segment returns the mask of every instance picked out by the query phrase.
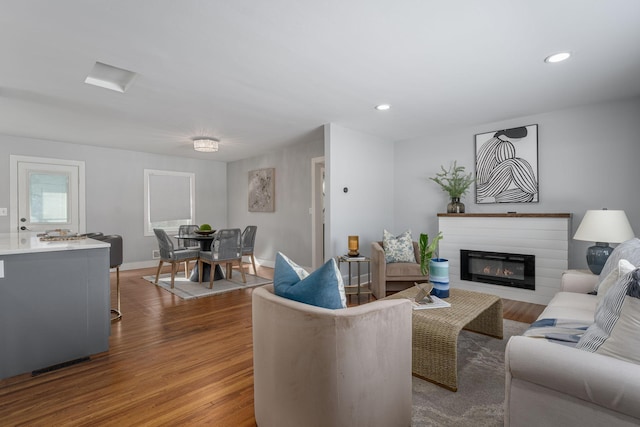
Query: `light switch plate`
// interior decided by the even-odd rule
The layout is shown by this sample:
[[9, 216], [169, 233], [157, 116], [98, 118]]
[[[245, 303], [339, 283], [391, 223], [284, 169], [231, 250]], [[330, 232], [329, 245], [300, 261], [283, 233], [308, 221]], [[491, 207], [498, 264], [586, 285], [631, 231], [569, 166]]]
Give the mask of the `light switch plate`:
[[0, 260], [0, 278], [4, 278], [4, 260]]
[[8, 214], [7, 208], [0, 208], [0, 216], [7, 216]]

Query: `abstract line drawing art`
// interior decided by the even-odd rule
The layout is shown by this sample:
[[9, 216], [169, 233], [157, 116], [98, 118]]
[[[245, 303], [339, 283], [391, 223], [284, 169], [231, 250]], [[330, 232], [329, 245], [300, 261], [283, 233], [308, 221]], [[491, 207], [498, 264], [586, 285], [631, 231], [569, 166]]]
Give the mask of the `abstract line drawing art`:
[[248, 208], [249, 212], [275, 212], [275, 168], [269, 168], [267, 169], [263, 169], [251, 171], [249, 173], [248, 204]]
[[539, 201], [537, 139], [537, 125], [530, 125], [480, 134], [475, 135], [476, 153], [476, 204], [504, 203], [535, 203]]

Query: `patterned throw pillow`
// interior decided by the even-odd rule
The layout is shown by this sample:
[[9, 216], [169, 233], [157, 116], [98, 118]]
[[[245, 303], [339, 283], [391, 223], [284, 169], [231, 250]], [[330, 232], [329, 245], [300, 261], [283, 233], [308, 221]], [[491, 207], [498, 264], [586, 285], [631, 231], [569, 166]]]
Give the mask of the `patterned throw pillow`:
[[347, 308], [346, 297], [342, 276], [337, 266], [335, 259], [331, 259], [322, 266], [310, 274], [278, 251], [276, 258], [274, 273], [274, 290], [276, 295], [299, 302], [329, 309]]
[[577, 344], [576, 348], [613, 357], [633, 363], [640, 364], [640, 332], [640, 281], [640, 269], [636, 269], [622, 277], [608, 290], [596, 309], [595, 322], [590, 326]]
[[412, 238], [410, 229], [396, 237], [386, 230], [383, 230], [383, 251], [384, 249], [386, 263], [398, 263], [402, 262], [411, 263], [417, 263], [415, 256]]

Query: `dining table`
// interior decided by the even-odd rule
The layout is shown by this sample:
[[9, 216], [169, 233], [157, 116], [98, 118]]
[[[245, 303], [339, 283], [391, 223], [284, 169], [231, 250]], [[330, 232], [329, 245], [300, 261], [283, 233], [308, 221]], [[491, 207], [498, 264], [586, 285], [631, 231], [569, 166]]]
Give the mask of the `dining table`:
[[[199, 242], [200, 247], [200, 251], [211, 251], [211, 246], [215, 237], [215, 230], [210, 233], [186, 234], [178, 236], [179, 235], [173, 236], [179, 240], [195, 240]], [[210, 282], [210, 277], [211, 265], [207, 263], [203, 263], [203, 267], [202, 282]], [[189, 278], [190, 281], [199, 282], [199, 263], [196, 262]], [[214, 281], [225, 279], [225, 276], [220, 265], [216, 265], [214, 273]]]

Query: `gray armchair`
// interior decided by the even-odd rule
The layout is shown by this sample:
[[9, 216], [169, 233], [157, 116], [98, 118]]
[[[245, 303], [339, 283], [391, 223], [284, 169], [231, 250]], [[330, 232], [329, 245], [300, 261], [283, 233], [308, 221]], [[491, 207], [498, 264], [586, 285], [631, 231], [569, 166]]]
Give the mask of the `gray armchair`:
[[[386, 297], [388, 291], [394, 292], [403, 290], [413, 286], [414, 282], [423, 282], [428, 281], [428, 276], [422, 275], [419, 263], [393, 263], [387, 264], [385, 261], [385, 255], [381, 241], [371, 243], [371, 274], [372, 278], [371, 289], [374, 296], [378, 299]], [[416, 260], [420, 260], [419, 248], [418, 243], [414, 241], [413, 243]]]

